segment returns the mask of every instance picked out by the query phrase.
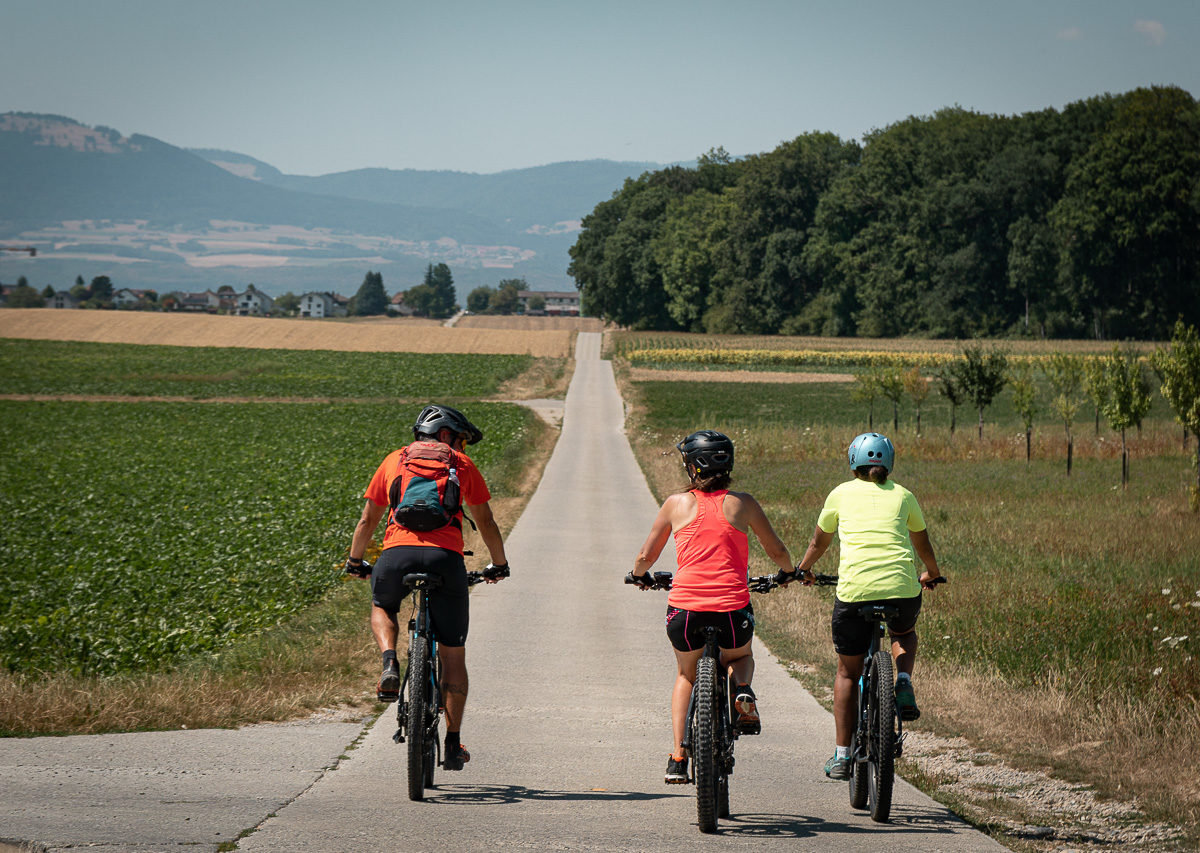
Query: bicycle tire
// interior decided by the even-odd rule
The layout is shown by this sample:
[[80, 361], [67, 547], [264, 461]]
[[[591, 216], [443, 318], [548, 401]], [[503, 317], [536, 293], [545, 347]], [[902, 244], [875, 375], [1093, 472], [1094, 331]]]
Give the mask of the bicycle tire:
[[720, 766], [717, 742], [718, 708], [716, 660], [704, 656], [698, 661], [694, 686], [695, 696], [693, 712], [692, 751], [697, 798], [697, 815], [699, 830], [704, 833], [714, 833], [717, 827]]
[[437, 758], [440, 737], [439, 730], [441, 697], [435, 689], [440, 685], [441, 676], [439, 660], [435, 652], [431, 661], [431, 674], [428, 681], [430, 697], [427, 703], [427, 712], [430, 718], [425, 754], [425, 771], [424, 788], [432, 788], [434, 784], [434, 774], [438, 763]]
[[850, 748], [851, 764], [851, 776], [849, 782], [850, 805], [854, 809], [863, 809], [867, 806], [869, 794], [869, 778], [871, 770], [868, 760], [858, 760], [860, 750], [865, 756], [868, 751], [861, 748], [862, 735], [865, 727], [864, 719], [869, 713], [871, 694], [870, 686], [873, 682], [871, 662], [869, 658], [864, 664], [863, 678], [860, 687], [860, 695], [856, 698], [859, 711], [857, 724], [851, 738]]
[[872, 820], [879, 823], [888, 822], [892, 800], [896, 735], [895, 728], [895, 705], [894, 682], [891, 655], [886, 649], [875, 652], [872, 665], [873, 673], [870, 701], [871, 706], [869, 719], [872, 727], [870, 742], [870, 754], [871, 768], [868, 801]]
[[728, 680], [721, 679], [719, 683], [724, 688], [723, 695], [718, 696], [715, 705], [725, 710], [719, 719], [718, 728], [723, 734], [718, 743], [719, 759], [720, 763], [717, 788], [717, 818], [730, 818], [729, 796], [730, 792], [729, 778], [732, 770], [732, 730], [735, 711], [733, 704], [735, 684], [731, 675]]
[[424, 637], [415, 636], [410, 638], [408, 657], [408, 684], [409, 688], [407, 729], [408, 773], [408, 795], [410, 800], [419, 801], [423, 799], [426, 779], [425, 763], [429, 745], [428, 706], [430, 675], [429, 647]]

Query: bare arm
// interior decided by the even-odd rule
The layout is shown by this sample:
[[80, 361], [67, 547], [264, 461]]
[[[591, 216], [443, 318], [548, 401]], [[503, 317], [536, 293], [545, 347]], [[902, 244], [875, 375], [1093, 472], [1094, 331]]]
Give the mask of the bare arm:
[[361, 516], [356, 526], [352, 539], [349, 556], [351, 560], [357, 561], [362, 560], [373, 535], [387, 507], [375, 504], [370, 500], [366, 500]]
[[797, 567], [798, 574], [810, 573], [813, 566], [826, 551], [833, 540], [834, 534], [823, 530], [817, 525], [815, 529], [803, 558]]
[[672, 512], [674, 508], [674, 495], [665, 501], [655, 518], [650, 532], [636, 558], [633, 573], [634, 577], [642, 577], [653, 565], [660, 555], [667, 542], [672, 530]]
[[776, 533], [758, 502], [752, 496], [744, 495], [742, 500], [747, 512], [746, 518], [748, 525], [758, 538], [769, 558], [785, 572], [792, 572], [793, 568], [790, 553], [785, 545]]
[[470, 515], [475, 522], [481, 537], [489, 552], [491, 563], [495, 565], [507, 565], [507, 560], [502, 535], [496, 523], [488, 502], [476, 505], [469, 505]]
[[927, 528], [919, 531], [910, 531], [910, 537], [917, 555], [925, 566], [926, 570], [919, 578], [921, 585], [928, 589], [932, 589], [930, 582], [941, 575], [928, 533]]

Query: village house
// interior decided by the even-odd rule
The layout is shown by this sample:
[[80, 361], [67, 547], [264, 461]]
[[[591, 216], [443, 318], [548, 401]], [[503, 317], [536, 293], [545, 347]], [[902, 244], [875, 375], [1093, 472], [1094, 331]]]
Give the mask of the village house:
[[78, 305], [78, 301], [66, 290], [60, 290], [55, 292], [53, 298], [47, 302], [52, 307], [58, 309], [75, 309]]
[[269, 315], [273, 308], [274, 300], [264, 293], [252, 288], [236, 296], [236, 315], [241, 316], [248, 316], [252, 315], [263, 316]]
[[529, 314], [529, 301], [536, 296], [541, 296], [545, 303], [545, 307], [542, 313], [553, 316], [580, 316], [580, 293], [576, 291], [563, 292], [543, 291], [519, 291], [517, 295], [520, 302], [522, 313]]
[[339, 317], [347, 316], [349, 298], [332, 292], [307, 292], [300, 298], [299, 307], [299, 316], [310, 318]]
[[405, 303], [405, 291], [400, 291], [394, 295], [391, 299], [387, 310], [390, 315], [396, 315], [409, 317], [415, 315], [415, 309]]
[[154, 296], [152, 291], [138, 289], [122, 288], [113, 294], [112, 302], [114, 307], [119, 308], [125, 308], [136, 307], [144, 300], [153, 300]]
[[203, 291], [205, 292], [180, 294], [178, 302], [178, 310], [187, 311], [200, 311], [212, 313], [216, 313], [222, 302], [217, 294], [210, 290]]

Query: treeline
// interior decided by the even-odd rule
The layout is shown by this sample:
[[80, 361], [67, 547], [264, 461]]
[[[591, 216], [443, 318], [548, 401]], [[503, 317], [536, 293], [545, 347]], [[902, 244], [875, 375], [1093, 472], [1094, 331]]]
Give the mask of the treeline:
[[912, 117], [866, 136], [862, 144], [827, 133], [807, 133], [766, 153], [735, 160], [719, 148], [700, 158], [695, 169], [672, 167], [633, 178], [585, 218], [568, 267], [582, 293], [583, 311], [634, 329], [728, 333], [960, 337], [1009, 335], [1160, 339], [1169, 336], [1175, 321], [1200, 322], [1200, 107], [1190, 94], [1176, 87], [1158, 87], [1082, 100], [1064, 107], [1006, 118], [950, 107], [930, 117]]

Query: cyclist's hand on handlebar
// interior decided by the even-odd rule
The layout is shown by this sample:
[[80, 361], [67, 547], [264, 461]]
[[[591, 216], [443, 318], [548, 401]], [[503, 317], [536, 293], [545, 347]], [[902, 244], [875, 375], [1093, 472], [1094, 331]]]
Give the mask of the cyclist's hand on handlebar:
[[920, 577], [919, 581], [922, 587], [927, 590], [933, 590], [938, 584], [942, 584], [947, 582], [946, 578], [939, 574], [935, 576], [931, 576], [927, 570]]
[[497, 565], [490, 562], [487, 567], [481, 573], [484, 579], [488, 583], [496, 583], [505, 578], [510, 577], [510, 569], [508, 563]]
[[631, 585], [636, 585], [643, 591], [653, 588], [654, 584], [654, 579], [651, 573], [647, 572], [640, 576], [635, 575], [631, 570], [625, 577], [624, 582]]
[[372, 570], [372, 566], [367, 560], [348, 558], [344, 565], [344, 573], [359, 578], [370, 578]]
[[790, 571], [780, 569], [776, 574], [773, 579], [775, 583], [786, 588], [791, 583], [803, 579], [794, 568]]

